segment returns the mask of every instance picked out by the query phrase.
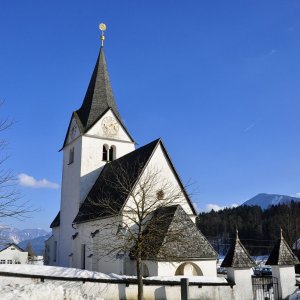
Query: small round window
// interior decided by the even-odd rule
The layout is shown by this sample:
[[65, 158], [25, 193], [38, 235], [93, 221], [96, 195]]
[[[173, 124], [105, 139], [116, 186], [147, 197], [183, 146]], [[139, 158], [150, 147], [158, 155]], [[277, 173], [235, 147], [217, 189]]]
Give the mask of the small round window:
[[160, 200], [164, 199], [165, 194], [163, 190], [159, 190], [158, 192], [157, 190], [156, 196], [158, 200]]

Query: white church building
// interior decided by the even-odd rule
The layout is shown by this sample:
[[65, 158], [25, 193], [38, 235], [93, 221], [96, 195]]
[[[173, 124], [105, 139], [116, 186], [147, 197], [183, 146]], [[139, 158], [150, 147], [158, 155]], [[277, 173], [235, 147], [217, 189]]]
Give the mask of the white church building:
[[[114, 98], [108, 74], [103, 45], [101, 46], [94, 70], [81, 107], [72, 113], [62, 150], [63, 158], [61, 201], [60, 210], [51, 224], [52, 236], [46, 241], [46, 264], [50, 265], [80, 268], [108, 273], [135, 275], [135, 260], [132, 255], [135, 245], [132, 239], [126, 250], [117, 247], [108, 251], [107, 246], [125, 243], [124, 238], [136, 227], [133, 206], [135, 202], [135, 195], [141, 195], [143, 188], [141, 181], [152, 178], [153, 170], [159, 171], [160, 180], [156, 181], [154, 185], [155, 193], [151, 197], [146, 194], [146, 203], [142, 204], [153, 209], [143, 224], [143, 232], [146, 237], [142, 247], [143, 272], [144, 276], [181, 275], [197, 275], [216, 276], [216, 263], [217, 253], [195, 225], [196, 212], [188, 195], [160, 138], [136, 149], [136, 143], [123, 122]], [[174, 197], [175, 201], [162, 206], [156, 204], [168, 198], [167, 187], [174, 191], [180, 191], [180, 197]], [[169, 245], [164, 243], [168, 238], [168, 231], [181, 225], [180, 239], [173, 239]], [[155, 238], [151, 237], [151, 226], [160, 226], [160, 236]], [[152, 216], [160, 216], [160, 223], [156, 224]], [[168, 256], [163, 256], [166, 246], [169, 252]], [[129, 179], [131, 190], [123, 187], [127, 186]], [[125, 216], [124, 211], [130, 211], [130, 216]]]

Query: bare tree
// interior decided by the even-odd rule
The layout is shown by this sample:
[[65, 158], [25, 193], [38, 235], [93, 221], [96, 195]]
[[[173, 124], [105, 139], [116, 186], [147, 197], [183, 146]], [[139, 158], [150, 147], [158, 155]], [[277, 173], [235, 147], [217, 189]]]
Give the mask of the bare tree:
[[[15, 177], [13, 173], [10, 169], [6, 167], [6, 162], [8, 158], [7, 149], [7, 140], [3, 137], [5, 132], [10, 129], [14, 122], [8, 119], [1, 119], [0, 122], [0, 219], [3, 219], [12, 217], [17, 218], [21, 218], [26, 216], [33, 211], [30, 207], [27, 202], [21, 202], [21, 197], [19, 192], [17, 188], [17, 182]], [[0, 102], [0, 107], [2, 106], [3, 102]]]
[[[189, 226], [193, 223], [181, 208], [181, 213], [187, 217], [181, 216], [180, 221], [176, 225], [172, 220], [175, 211], [178, 207], [178, 204], [186, 203], [187, 195], [183, 186], [171, 182], [163, 176], [163, 172], [154, 166], [143, 169], [145, 164], [137, 162], [125, 166], [115, 161], [104, 168], [108, 168], [108, 172], [104, 172], [103, 190], [93, 199], [89, 199], [91, 207], [102, 215], [101, 226], [97, 225], [97, 231], [93, 234], [97, 234], [97, 242], [93, 240], [93, 253], [97, 252], [99, 260], [105, 257], [123, 257], [127, 255], [136, 261], [136, 272], [138, 284], [138, 300], [143, 299], [143, 260], [159, 259], [167, 261], [172, 261], [177, 258], [178, 244], [184, 245], [188, 248], [187, 238], [185, 234], [185, 227]], [[106, 178], [105, 174], [110, 174]]]

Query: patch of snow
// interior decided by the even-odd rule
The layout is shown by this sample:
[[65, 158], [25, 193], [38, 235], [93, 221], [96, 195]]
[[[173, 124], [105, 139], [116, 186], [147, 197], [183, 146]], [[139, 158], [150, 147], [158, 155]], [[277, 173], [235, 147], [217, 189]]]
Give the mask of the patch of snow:
[[[180, 282], [182, 278], [188, 278], [189, 282], [198, 283], [227, 283], [227, 280], [223, 277], [217, 277], [199, 276], [154, 276], [152, 277], [148, 277], [144, 279], [151, 280], [171, 281], [178, 282]], [[117, 274], [112, 273], [108, 275], [112, 278], [119, 279], [136, 279], [136, 276], [119, 275]]]
[[99, 279], [111, 279], [108, 275], [98, 272], [79, 269], [73, 268], [57, 267], [53, 266], [35, 265], [10, 265], [4, 264], [0, 266], [0, 272], [20, 273], [24, 274], [37, 275], [51, 276], [64, 277], [92, 278]]

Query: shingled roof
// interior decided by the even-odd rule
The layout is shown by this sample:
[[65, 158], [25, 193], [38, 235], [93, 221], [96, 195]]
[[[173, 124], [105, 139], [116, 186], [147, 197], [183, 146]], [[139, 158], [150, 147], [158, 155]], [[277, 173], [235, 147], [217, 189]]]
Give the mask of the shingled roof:
[[50, 225], [50, 228], [52, 228], [60, 226], [60, 210]]
[[[148, 222], [144, 231], [143, 232], [144, 239], [142, 243], [142, 258], [150, 260], [164, 260], [173, 261], [185, 259], [216, 259], [217, 254], [211, 245], [192, 221], [180, 205], [173, 205], [171, 206], [161, 207], [154, 212], [152, 219]], [[131, 252], [131, 256], [134, 256], [134, 247]]]
[[[160, 145], [165, 153], [167, 159], [177, 178], [182, 190], [186, 197], [194, 214], [196, 214], [193, 206], [169, 157], [161, 140], [158, 139], [125, 155], [111, 162], [106, 164], [80, 208], [78, 214], [72, 223], [79, 223], [110, 216], [113, 212], [115, 213], [120, 211], [128, 198], [131, 191], [145, 168], [156, 148]], [[126, 185], [126, 189], [122, 190], [122, 185]], [[113, 209], [109, 208], [113, 205]]]
[[237, 231], [235, 241], [230, 247], [220, 267], [244, 268], [250, 268], [255, 266], [256, 265], [254, 261], [249, 254], [241, 242], [238, 236], [238, 232]]
[[281, 236], [276, 243], [273, 249], [272, 250], [270, 255], [266, 263], [266, 265], [294, 265], [299, 263], [298, 259], [292, 251], [288, 244], [285, 240], [283, 236], [281, 230]]
[[[121, 124], [131, 140], [133, 140], [125, 126], [118, 111], [114, 98], [111, 86], [107, 69], [106, 61], [103, 47], [101, 47], [91, 79], [82, 104], [80, 108], [74, 112], [73, 112], [71, 120], [72, 120], [73, 116], [76, 120], [82, 134], [87, 132], [110, 108], [118, 120]], [[67, 140], [67, 135], [64, 142], [64, 147]]]
[[[74, 220], [74, 224], [108, 216], [112, 214], [112, 210], [108, 206], [108, 201], [114, 204], [114, 211], [120, 210], [129, 195], [120, 191], [120, 187], [115, 186], [119, 178], [127, 181], [127, 185], [129, 184], [132, 188], [141, 173], [154, 150], [157, 146], [160, 140], [158, 139], [134, 151], [111, 162], [106, 164], [82, 205], [81, 206], [75, 219]], [[125, 171], [127, 175], [122, 176], [120, 175]], [[126, 191], [128, 191], [127, 187]]]

